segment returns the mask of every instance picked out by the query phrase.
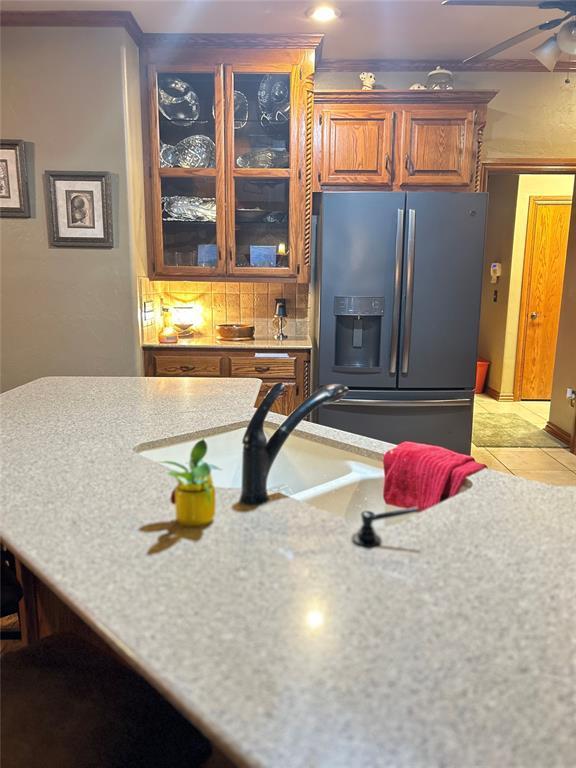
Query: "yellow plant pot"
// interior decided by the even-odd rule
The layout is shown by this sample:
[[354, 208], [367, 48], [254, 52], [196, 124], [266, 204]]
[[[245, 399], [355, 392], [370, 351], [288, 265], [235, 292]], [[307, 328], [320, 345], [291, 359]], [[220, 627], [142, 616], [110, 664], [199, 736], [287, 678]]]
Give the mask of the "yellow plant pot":
[[214, 516], [215, 502], [215, 495], [212, 481], [210, 480], [202, 484], [196, 484], [178, 485], [175, 490], [173, 496], [173, 500], [176, 506], [176, 514], [177, 522], [183, 526], [197, 526], [206, 525], [212, 522]]

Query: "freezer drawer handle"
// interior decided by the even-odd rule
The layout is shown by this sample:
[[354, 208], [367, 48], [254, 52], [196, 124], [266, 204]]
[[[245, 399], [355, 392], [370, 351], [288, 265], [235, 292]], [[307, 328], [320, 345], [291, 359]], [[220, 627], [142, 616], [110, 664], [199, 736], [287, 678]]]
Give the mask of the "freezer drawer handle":
[[472, 402], [471, 398], [448, 399], [424, 400], [406, 400], [402, 401], [363, 399], [352, 399], [350, 398], [327, 404], [323, 407], [336, 407], [347, 406], [352, 407], [356, 406], [367, 407], [395, 408], [410, 407], [459, 407], [470, 406]]
[[407, 267], [406, 296], [404, 322], [404, 331], [401, 373], [408, 374], [412, 327], [412, 323], [414, 292], [414, 273], [415, 251], [415, 234], [416, 212], [413, 208], [408, 210], [407, 253]]
[[401, 283], [402, 271], [403, 242], [404, 220], [404, 209], [397, 209], [397, 216], [396, 246], [395, 251], [395, 268], [394, 291], [391, 343], [389, 374], [397, 374], [397, 363], [399, 338], [400, 316]]

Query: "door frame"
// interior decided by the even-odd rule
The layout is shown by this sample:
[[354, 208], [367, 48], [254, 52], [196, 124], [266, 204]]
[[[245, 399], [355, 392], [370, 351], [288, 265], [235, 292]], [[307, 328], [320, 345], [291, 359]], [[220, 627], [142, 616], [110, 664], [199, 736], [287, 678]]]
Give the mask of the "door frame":
[[489, 176], [496, 174], [576, 174], [576, 158], [497, 158], [499, 159], [486, 160], [482, 162], [480, 171], [479, 190], [484, 192], [488, 191], [488, 184]]
[[526, 240], [524, 249], [521, 288], [521, 295], [518, 324], [513, 391], [514, 401], [521, 401], [522, 382], [524, 371], [526, 344], [526, 336], [528, 325], [526, 316], [528, 300], [531, 285], [532, 269], [532, 261], [528, 257], [534, 243], [534, 235], [535, 215], [538, 204], [543, 203], [565, 205], [572, 205], [572, 197], [553, 195], [547, 196], [531, 195], [529, 199]]
[[[505, 157], [481, 161], [478, 191], [487, 192], [489, 179], [491, 175], [500, 174], [576, 174], [576, 157], [558, 158], [543, 157], [539, 158]], [[568, 445], [571, 452], [576, 454], [576, 413], [575, 415], [573, 431], [571, 436], [566, 433], [560, 435], [556, 426], [548, 422], [545, 429]]]

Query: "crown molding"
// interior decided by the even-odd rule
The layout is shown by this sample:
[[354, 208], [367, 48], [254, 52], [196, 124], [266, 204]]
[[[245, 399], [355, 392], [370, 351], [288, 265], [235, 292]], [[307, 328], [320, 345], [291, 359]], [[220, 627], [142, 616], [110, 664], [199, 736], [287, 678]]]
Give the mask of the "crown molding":
[[7, 11], [1, 11], [0, 16], [0, 26], [31, 27], [117, 27], [124, 28], [136, 44], [140, 47], [143, 37], [143, 32], [131, 13], [122, 11]]
[[498, 91], [488, 90], [450, 90], [446, 91], [434, 90], [410, 90], [376, 89], [371, 91], [353, 90], [314, 90], [314, 104], [329, 103], [367, 104], [376, 103], [424, 103], [447, 104], [464, 103], [487, 104], [497, 95]]
[[[318, 63], [317, 72], [359, 72], [363, 71], [384, 72], [413, 71], [418, 72], [427, 72], [438, 66], [438, 60], [398, 59], [323, 59]], [[537, 59], [489, 59], [465, 64], [460, 61], [442, 61], [442, 66], [452, 71], [523, 72], [549, 72]], [[555, 69], [556, 72], [567, 72], [576, 71], [576, 60], [558, 62]]]
[[144, 33], [143, 38], [143, 46], [148, 47], [176, 47], [183, 48], [197, 46], [219, 48], [245, 48], [268, 49], [280, 48], [291, 49], [318, 49], [322, 44], [324, 34], [261, 34], [207, 33], [203, 34], [171, 33]]

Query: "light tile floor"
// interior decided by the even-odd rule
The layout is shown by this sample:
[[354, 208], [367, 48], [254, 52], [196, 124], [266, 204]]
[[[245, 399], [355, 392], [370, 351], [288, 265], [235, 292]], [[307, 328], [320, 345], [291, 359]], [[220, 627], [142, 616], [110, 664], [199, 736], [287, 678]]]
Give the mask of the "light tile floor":
[[[477, 461], [485, 464], [490, 468], [498, 471], [549, 484], [576, 486], [576, 455], [572, 454], [559, 443], [559, 448], [482, 448], [472, 445], [471, 453]], [[543, 428], [547, 422], [550, 405], [549, 401], [527, 401], [506, 403], [497, 401], [485, 395], [478, 395], [475, 399], [475, 412], [508, 413], [515, 413], [536, 426]]]

